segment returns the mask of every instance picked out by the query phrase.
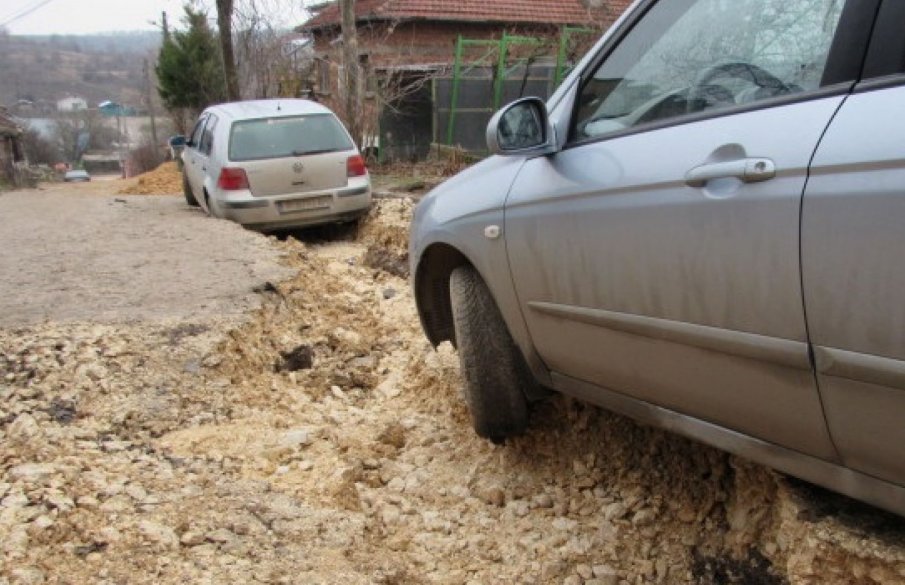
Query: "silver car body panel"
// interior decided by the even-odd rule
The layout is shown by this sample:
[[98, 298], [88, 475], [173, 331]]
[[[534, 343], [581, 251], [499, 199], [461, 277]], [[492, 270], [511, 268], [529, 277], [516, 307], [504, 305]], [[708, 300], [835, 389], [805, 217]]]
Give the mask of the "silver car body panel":
[[[205, 210], [207, 207], [207, 203], [204, 196], [206, 184], [206, 179], [205, 175], [207, 168], [208, 158], [196, 145], [184, 149], [182, 153], [183, 163], [183, 171], [193, 192], [196, 196], [196, 200]], [[198, 119], [206, 123], [207, 116], [204, 112]], [[200, 131], [196, 139], [200, 140]], [[198, 129], [203, 131], [203, 125]], [[194, 134], [188, 138], [195, 137]]]
[[809, 371], [811, 367], [806, 343], [717, 328], [615, 312], [531, 301], [530, 310], [562, 318], [637, 336], [685, 345], [738, 357], [779, 364], [791, 368]]
[[502, 227], [504, 221], [503, 206], [511, 184], [524, 162], [520, 158], [491, 157], [443, 183], [420, 201], [415, 211], [409, 243], [410, 260], [412, 268], [412, 282], [417, 284], [423, 264], [419, 261], [432, 247], [447, 246], [460, 252], [481, 274], [496, 300], [506, 324], [526, 358], [529, 367], [538, 380], [549, 383], [549, 371], [534, 352], [509, 274], [509, 267], [505, 238], [489, 238], [487, 232], [488, 227]]
[[905, 238], [905, 87], [853, 93], [839, 112], [823, 140], [812, 165], [811, 177], [804, 199], [802, 237], [803, 280], [808, 320], [830, 430], [845, 465], [883, 479], [902, 481], [905, 476], [905, 417], [905, 263], [902, 259]]
[[347, 187], [347, 159], [358, 152], [354, 150], [350, 150], [299, 157], [285, 157], [263, 160], [238, 162], [234, 164], [246, 170], [252, 194], [259, 197], [267, 197], [300, 194]]
[[[758, 437], [832, 461], [837, 455], [828, 435], [817, 388], [807, 361], [807, 338], [800, 281], [799, 240], [800, 205], [810, 159], [826, 127], [844, 98], [833, 97], [730, 115], [571, 147], [551, 156], [528, 160], [516, 179], [507, 202], [505, 227], [513, 278], [535, 349], [550, 369]], [[746, 184], [735, 178], [711, 180], [701, 187], [686, 184], [687, 172], [706, 164], [718, 165], [753, 158], [770, 158], [777, 170], [774, 180]], [[676, 341], [674, 324], [686, 324], [686, 333], [696, 326], [696, 345]], [[747, 349], [742, 356], [712, 349], [719, 338], [732, 340], [730, 347]], [[648, 319], [646, 336], [620, 325], [637, 318]], [[557, 315], [538, 308], [538, 303], [561, 307]]]

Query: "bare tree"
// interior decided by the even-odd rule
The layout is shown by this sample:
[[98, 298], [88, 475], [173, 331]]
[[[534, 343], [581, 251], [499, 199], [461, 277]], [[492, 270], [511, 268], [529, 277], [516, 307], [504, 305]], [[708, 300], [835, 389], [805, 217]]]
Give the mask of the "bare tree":
[[241, 99], [233, 43], [232, 20], [234, 9], [234, 0], [216, 0], [217, 18], [228, 100], [237, 101]]
[[345, 117], [351, 134], [357, 143], [361, 144], [362, 136], [362, 131], [359, 113], [361, 109], [360, 73], [357, 34], [355, 12], [355, 0], [340, 0], [342, 18], [343, 58], [345, 94]]
[[265, 98], [272, 97], [299, 97], [304, 90], [314, 63], [313, 49], [302, 35], [285, 30], [286, 24], [279, 21], [279, 15], [284, 15], [292, 10], [292, 0], [236, 0], [233, 23], [238, 73], [241, 93], [247, 97]]

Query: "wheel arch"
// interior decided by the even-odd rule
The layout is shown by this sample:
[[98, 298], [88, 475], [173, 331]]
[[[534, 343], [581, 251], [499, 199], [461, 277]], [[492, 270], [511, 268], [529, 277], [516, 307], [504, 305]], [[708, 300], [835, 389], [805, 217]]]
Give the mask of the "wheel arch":
[[[447, 340], [457, 347], [450, 296], [450, 277], [454, 269], [463, 265], [470, 265], [487, 281], [479, 263], [473, 261], [457, 247], [445, 242], [437, 242], [428, 246], [420, 256], [413, 277], [413, 290], [417, 309], [423, 329], [431, 344], [436, 347]], [[494, 291], [491, 285], [491, 292], [511, 334], [522, 352], [532, 373], [543, 386], [552, 387], [549, 371], [534, 349], [524, 323], [520, 315], [506, 314], [495, 293], [506, 295], [506, 292]], [[529, 396], [532, 400], [543, 398], [545, 394]]]
[[435, 347], [448, 340], [455, 346], [456, 342], [451, 303], [449, 279], [454, 269], [463, 265], [474, 265], [463, 253], [451, 245], [443, 243], [435, 243], [428, 247], [421, 256], [415, 272], [414, 285], [415, 300], [422, 326], [431, 344]]

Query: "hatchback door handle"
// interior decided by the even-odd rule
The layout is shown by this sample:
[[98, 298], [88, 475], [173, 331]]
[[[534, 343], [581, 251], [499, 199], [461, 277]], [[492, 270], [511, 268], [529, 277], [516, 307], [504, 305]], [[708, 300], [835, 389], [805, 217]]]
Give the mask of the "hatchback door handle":
[[686, 174], [685, 181], [688, 186], [698, 188], [704, 187], [708, 181], [724, 178], [736, 178], [746, 183], [752, 183], [765, 181], [774, 178], [776, 174], [775, 163], [769, 158], [747, 158], [731, 161], [705, 164], [692, 169]]

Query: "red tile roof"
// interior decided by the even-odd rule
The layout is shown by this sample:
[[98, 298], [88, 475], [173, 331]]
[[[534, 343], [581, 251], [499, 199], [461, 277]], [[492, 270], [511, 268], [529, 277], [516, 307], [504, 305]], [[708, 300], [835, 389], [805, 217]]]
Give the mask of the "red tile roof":
[[[393, 20], [419, 20], [485, 22], [521, 24], [550, 24], [557, 25], [572, 24], [576, 25], [613, 20], [628, 6], [628, 0], [616, 0], [605, 3], [608, 8], [590, 10], [584, 7], [579, 0], [458, 0], [454, 1], [444, 0], [357, 0], [355, 12], [358, 21]], [[337, 2], [333, 2], [299, 28], [304, 29], [315, 29], [339, 25], [341, 21], [340, 10]]]

